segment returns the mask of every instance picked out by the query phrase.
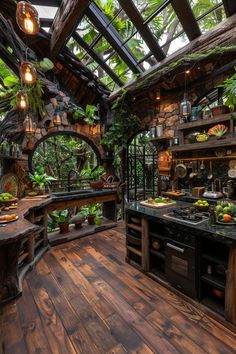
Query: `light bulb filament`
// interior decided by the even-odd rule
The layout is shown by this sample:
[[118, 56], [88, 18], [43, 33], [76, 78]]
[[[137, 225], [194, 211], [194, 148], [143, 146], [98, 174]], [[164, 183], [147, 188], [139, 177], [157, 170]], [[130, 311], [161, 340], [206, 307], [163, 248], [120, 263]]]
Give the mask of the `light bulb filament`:
[[26, 15], [26, 18], [24, 20], [24, 26], [27, 33], [32, 34], [34, 31], [34, 24], [32, 20], [29, 15]]

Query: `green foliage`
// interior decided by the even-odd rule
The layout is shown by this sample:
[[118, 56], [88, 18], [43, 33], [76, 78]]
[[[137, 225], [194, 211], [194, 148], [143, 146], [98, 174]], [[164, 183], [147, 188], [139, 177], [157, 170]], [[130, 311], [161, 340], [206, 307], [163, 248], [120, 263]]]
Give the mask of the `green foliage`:
[[19, 79], [17, 77], [10, 75], [12, 76], [8, 76], [3, 79], [3, 82], [4, 86], [9, 88], [10, 87], [14, 87], [14, 86], [19, 84]]
[[85, 109], [85, 110], [81, 107], [77, 105], [73, 104], [72, 109], [72, 115], [75, 120], [80, 120], [78, 121], [84, 120], [88, 125], [92, 126], [96, 123], [94, 122], [100, 119], [99, 118], [96, 114], [96, 113], [98, 110], [98, 108], [96, 106], [92, 105], [87, 105]]
[[41, 167], [33, 174], [29, 173], [30, 180], [31, 180], [33, 188], [38, 188], [39, 190], [43, 190], [48, 186], [52, 183], [51, 182], [55, 180], [55, 178], [46, 174], [44, 171], [43, 167]]
[[99, 168], [91, 169], [92, 168], [83, 169], [80, 174], [83, 177], [91, 177], [91, 179], [96, 180], [100, 179], [102, 175], [103, 175], [105, 171], [103, 167], [101, 166], [97, 167]]
[[39, 66], [40, 70], [44, 72], [44, 73], [53, 69], [54, 68], [54, 64], [53, 63], [50, 59], [46, 58], [43, 58], [43, 60], [39, 62]]
[[[236, 73], [234, 73], [231, 77], [227, 78], [220, 87], [224, 87], [224, 91], [225, 105], [227, 105], [232, 111], [236, 105]], [[236, 70], [236, 67], [235, 68]]]
[[81, 207], [80, 214], [86, 218], [89, 216], [97, 216], [97, 217], [101, 216], [101, 208], [100, 204], [92, 204], [85, 206]]
[[61, 225], [69, 223], [70, 217], [70, 213], [68, 209], [63, 209], [65, 210], [56, 210], [49, 214], [50, 218], [56, 223], [59, 225], [61, 224]]

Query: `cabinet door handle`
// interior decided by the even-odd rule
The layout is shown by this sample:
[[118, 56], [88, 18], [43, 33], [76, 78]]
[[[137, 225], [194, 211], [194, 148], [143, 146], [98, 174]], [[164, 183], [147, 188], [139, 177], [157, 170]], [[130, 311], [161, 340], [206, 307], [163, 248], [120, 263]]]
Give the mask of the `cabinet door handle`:
[[168, 243], [166, 243], [166, 246], [181, 253], [184, 253], [184, 249], [182, 248], [180, 248], [172, 244]]

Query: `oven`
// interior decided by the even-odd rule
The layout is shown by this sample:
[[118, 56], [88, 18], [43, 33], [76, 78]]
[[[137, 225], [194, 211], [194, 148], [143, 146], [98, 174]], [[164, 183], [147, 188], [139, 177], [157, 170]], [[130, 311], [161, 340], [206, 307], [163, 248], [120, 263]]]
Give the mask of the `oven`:
[[167, 228], [168, 237], [166, 240], [166, 253], [165, 272], [167, 280], [171, 283], [171, 285], [180, 290], [180, 291], [193, 298], [197, 298], [196, 276], [195, 274], [196, 270], [196, 264], [195, 241], [195, 236], [181, 230], [169, 228]]

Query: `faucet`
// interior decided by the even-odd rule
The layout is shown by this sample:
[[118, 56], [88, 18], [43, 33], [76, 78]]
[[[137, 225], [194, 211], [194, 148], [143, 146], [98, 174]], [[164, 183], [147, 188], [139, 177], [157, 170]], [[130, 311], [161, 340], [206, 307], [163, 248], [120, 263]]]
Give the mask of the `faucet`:
[[218, 192], [221, 192], [221, 180], [219, 178], [215, 178], [214, 183], [214, 190]]
[[72, 172], [74, 175], [75, 173], [77, 177], [78, 176], [78, 172], [72, 169], [72, 171], [71, 169], [68, 173], [67, 180], [67, 190], [69, 193], [72, 188], [73, 186], [71, 183], [71, 178]]

